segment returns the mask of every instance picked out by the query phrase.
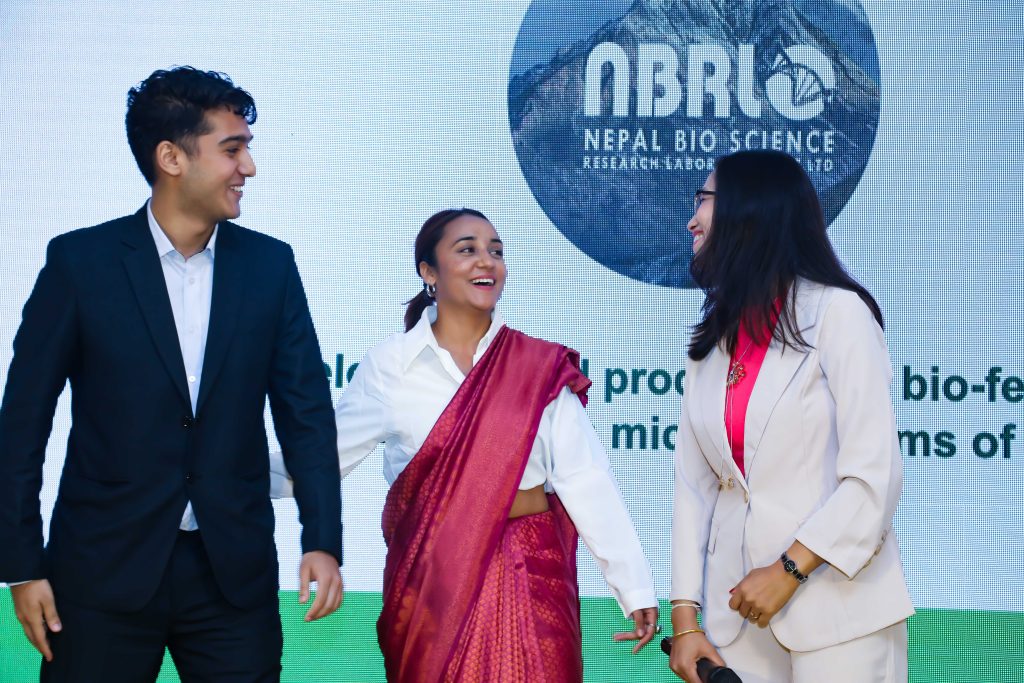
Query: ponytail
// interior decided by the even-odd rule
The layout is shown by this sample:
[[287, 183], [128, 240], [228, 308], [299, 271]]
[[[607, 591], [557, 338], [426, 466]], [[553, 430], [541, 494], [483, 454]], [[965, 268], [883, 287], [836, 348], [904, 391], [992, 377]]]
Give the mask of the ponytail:
[[424, 287], [416, 296], [406, 302], [406, 310], [404, 316], [405, 331], [408, 332], [416, 325], [421, 318], [424, 311], [434, 303], [432, 297], [428, 296]]

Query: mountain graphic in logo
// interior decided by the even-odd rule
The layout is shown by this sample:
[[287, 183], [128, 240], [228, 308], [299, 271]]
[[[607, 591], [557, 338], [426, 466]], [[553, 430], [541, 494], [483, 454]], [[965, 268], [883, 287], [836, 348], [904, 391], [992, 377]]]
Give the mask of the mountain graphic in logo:
[[589, 0], [567, 5], [556, 0], [534, 0], [520, 26], [510, 68], [509, 113], [511, 134], [521, 169], [538, 203], [561, 233], [596, 262], [638, 281], [672, 287], [694, 287], [688, 273], [693, 241], [685, 227], [692, 213], [692, 197], [721, 155], [742, 149], [781, 149], [802, 162], [819, 191], [829, 224], [841, 212], [858, 184], [873, 148], [879, 117], [879, 63], [873, 35], [864, 11], [857, 0]]

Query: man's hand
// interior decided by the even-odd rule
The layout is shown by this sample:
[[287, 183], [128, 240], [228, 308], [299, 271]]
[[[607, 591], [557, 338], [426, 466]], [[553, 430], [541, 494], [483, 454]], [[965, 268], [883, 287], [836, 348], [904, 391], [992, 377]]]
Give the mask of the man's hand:
[[329, 553], [322, 551], [311, 551], [303, 555], [300, 567], [300, 592], [299, 603], [304, 604], [309, 600], [311, 580], [317, 583], [315, 600], [305, 615], [305, 621], [310, 622], [331, 614], [341, 606], [343, 599], [343, 584], [337, 560]]
[[48, 661], [52, 661], [53, 657], [47, 637], [47, 630], [58, 633], [62, 628], [55, 604], [54, 594], [47, 579], [39, 579], [10, 587], [11, 593], [14, 604], [16, 616], [31, 643], [43, 656]]

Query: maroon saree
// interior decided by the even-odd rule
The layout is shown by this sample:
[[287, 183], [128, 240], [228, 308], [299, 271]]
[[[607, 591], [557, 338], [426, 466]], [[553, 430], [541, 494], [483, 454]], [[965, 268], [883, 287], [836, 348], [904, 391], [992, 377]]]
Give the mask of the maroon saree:
[[584, 401], [590, 382], [578, 369], [579, 356], [571, 350], [503, 327], [441, 415], [419, 451], [391, 487], [384, 507], [382, 527], [388, 548], [383, 581], [383, 607], [377, 628], [388, 680], [393, 683], [508, 682], [518, 681], [571, 683], [582, 680], [581, 639], [575, 557], [577, 531], [554, 495], [549, 512], [508, 520], [508, 514], [534, 443], [543, 411], [566, 385]]

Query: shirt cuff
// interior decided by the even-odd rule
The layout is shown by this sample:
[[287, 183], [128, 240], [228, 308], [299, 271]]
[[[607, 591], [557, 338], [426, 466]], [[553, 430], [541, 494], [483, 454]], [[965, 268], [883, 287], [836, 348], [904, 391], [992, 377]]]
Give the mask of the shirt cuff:
[[647, 608], [658, 607], [658, 601], [653, 589], [644, 588], [630, 591], [621, 596], [620, 608], [622, 609], [625, 617], [629, 618], [634, 611]]
[[294, 492], [293, 481], [284, 465], [283, 459], [283, 455], [279, 450], [270, 455], [270, 461], [269, 465], [270, 475], [270, 496], [273, 499], [288, 498], [294, 498]]

